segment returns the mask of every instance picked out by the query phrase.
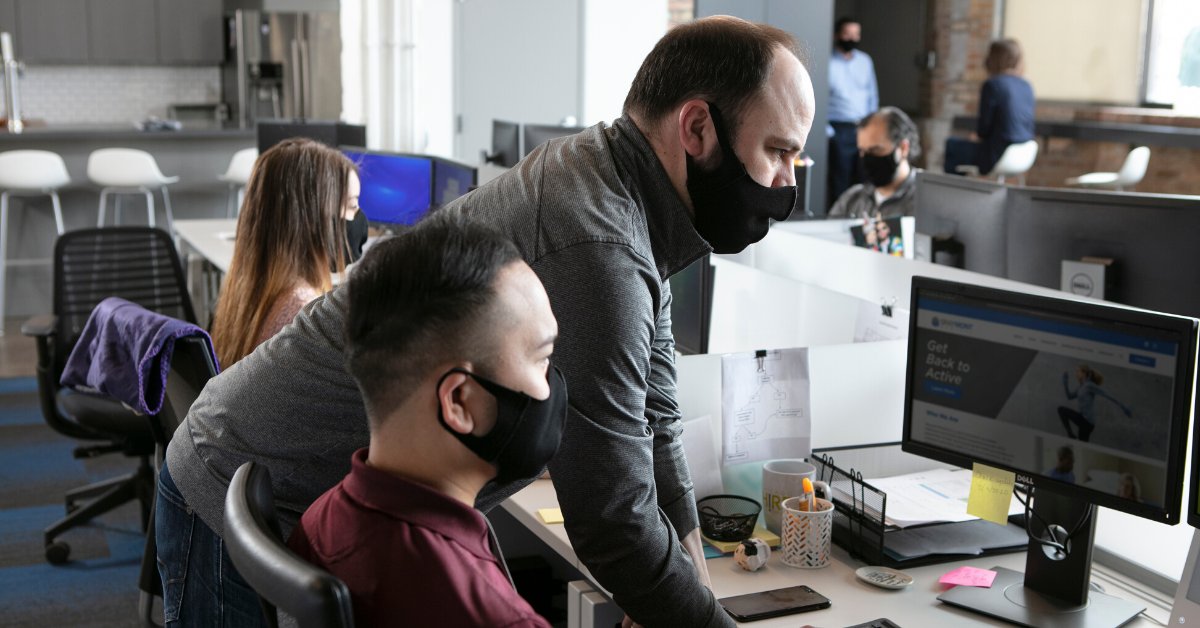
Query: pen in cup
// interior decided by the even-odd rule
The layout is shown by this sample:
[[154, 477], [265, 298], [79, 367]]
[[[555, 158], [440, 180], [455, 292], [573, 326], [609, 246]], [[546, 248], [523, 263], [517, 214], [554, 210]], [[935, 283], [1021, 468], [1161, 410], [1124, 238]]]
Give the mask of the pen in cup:
[[802, 484], [803, 498], [799, 504], [802, 510], [813, 511], [815, 506], [814, 501], [814, 488], [812, 482], [809, 478], [806, 477], [802, 479]]

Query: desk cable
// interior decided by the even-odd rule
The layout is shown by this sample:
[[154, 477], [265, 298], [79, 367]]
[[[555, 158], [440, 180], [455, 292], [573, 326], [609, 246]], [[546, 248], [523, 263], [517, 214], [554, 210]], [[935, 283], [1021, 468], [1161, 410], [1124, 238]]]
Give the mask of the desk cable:
[[[1036, 495], [1033, 486], [1024, 486], [1022, 491], [1014, 487], [1013, 494], [1024, 508], [1025, 526], [1028, 538], [1046, 548], [1050, 548], [1060, 552], [1065, 556], [1070, 554], [1070, 542], [1088, 524], [1096, 509], [1094, 505], [1088, 505], [1078, 521], [1062, 541], [1057, 541], [1049, 523], [1042, 519], [1032, 508], [1031, 499]], [[1031, 526], [1035, 519], [1041, 526], [1046, 539], [1040, 534], [1036, 534]], [[1027, 497], [1022, 498], [1021, 492], [1027, 493]]]

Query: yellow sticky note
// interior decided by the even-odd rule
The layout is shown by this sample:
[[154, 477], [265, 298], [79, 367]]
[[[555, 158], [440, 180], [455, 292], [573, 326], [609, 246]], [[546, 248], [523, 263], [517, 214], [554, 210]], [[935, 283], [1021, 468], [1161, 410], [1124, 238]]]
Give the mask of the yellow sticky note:
[[1015, 473], [976, 463], [973, 466], [973, 472], [967, 508], [967, 513], [1001, 525], [1007, 525], [1008, 511], [1015, 481]]
[[563, 514], [560, 508], [544, 508], [537, 510], [538, 515], [545, 524], [560, 524], [564, 522]]

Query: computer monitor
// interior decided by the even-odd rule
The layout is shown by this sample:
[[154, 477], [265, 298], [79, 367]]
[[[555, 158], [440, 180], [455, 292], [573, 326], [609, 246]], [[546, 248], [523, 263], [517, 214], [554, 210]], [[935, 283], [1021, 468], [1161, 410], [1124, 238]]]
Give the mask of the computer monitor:
[[519, 123], [502, 120], [493, 120], [492, 140], [491, 153], [485, 156], [485, 162], [508, 168], [514, 167], [523, 155], [520, 144], [520, 135], [521, 127]]
[[438, 208], [467, 193], [477, 185], [478, 172], [476, 168], [472, 166], [440, 157], [433, 157], [432, 191], [432, 207]]
[[523, 148], [522, 157], [527, 155], [540, 145], [552, 139], [575, 134], [584, 131], [585, 127], [525, 124], [523, 134]]
[[1103, 506], [1171, 525], [1179, 520], [1187, 429], [1192, 412], [1197, 320], [1094, 302], [1036, 296], [920, 277], [913, 277], [902, 449], [964, 468], [976, 462], [1015, 472], [1019, 484], [1028, 487], [1033, 509], [1025, 516], [1030, 537], [1025, 574], [1001, 568], [992, 588], [956, 587], [938, 597], [944, 602], [1031, 626], [1120, 626], [1143, 609], [1139, 605], [1088, 590], [1096, 507]]
[[1079, 260], [1083, 257], [1112, 259], [1105, 276], [1105, 299], [1142, 308], [1200, 318], [1200, 276], [1200, 259], [1195, 252], [1195, 240], [1200, 231], [1200, 197], [1037, 188], [1013, 188], [1008, 191], [1008, 279], [1058, 289], [1062, 284], [1062, 262]]
[[684, 269], [671, 276], [669, 280], [672, 296], [671, 312], [672, 330], [676, 348], [681, 354], [690, 355], [708, 353], [709, 335], [712, 305], [714, 269], [707, 254]]
[[371, 222], [403, 226], [412, 226], [427, 214], [432, 206], [433, 163], [429, 157], [391, 153], [361, 149], [342, 148], [343, 153], [357, 165], [361, 186], [359, 201], [360, 208]]
[[1007, 187], [1001, 184], [958, 176], [925, 172], [918, 172], [916, 182], [916, 233], [933, 237], [931, 261], [997, 277], [1005, 277], [1007, 260], [1005, 211]]

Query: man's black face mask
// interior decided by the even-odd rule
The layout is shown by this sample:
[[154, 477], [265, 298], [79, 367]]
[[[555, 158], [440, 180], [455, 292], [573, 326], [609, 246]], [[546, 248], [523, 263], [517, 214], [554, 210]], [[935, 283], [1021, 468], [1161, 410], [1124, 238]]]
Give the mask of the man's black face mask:
[[721, 152], [721, 163], [716, 169], [707, 171], [701, 168], [690, 155], [686, 155], [687, 177], [686, 185], [694, 207], [696, 231], [713, 247], [715, 253], [737, 253], [766, 236], [771, 222], [786, 220], [794, 209], [797, 199], [797, 187], [793, 186], [773, 188], [760, 185], [749, 174], [735, 153], [723, 119], [716, 106], [709, 103], [709, 112], [713, 122]]

